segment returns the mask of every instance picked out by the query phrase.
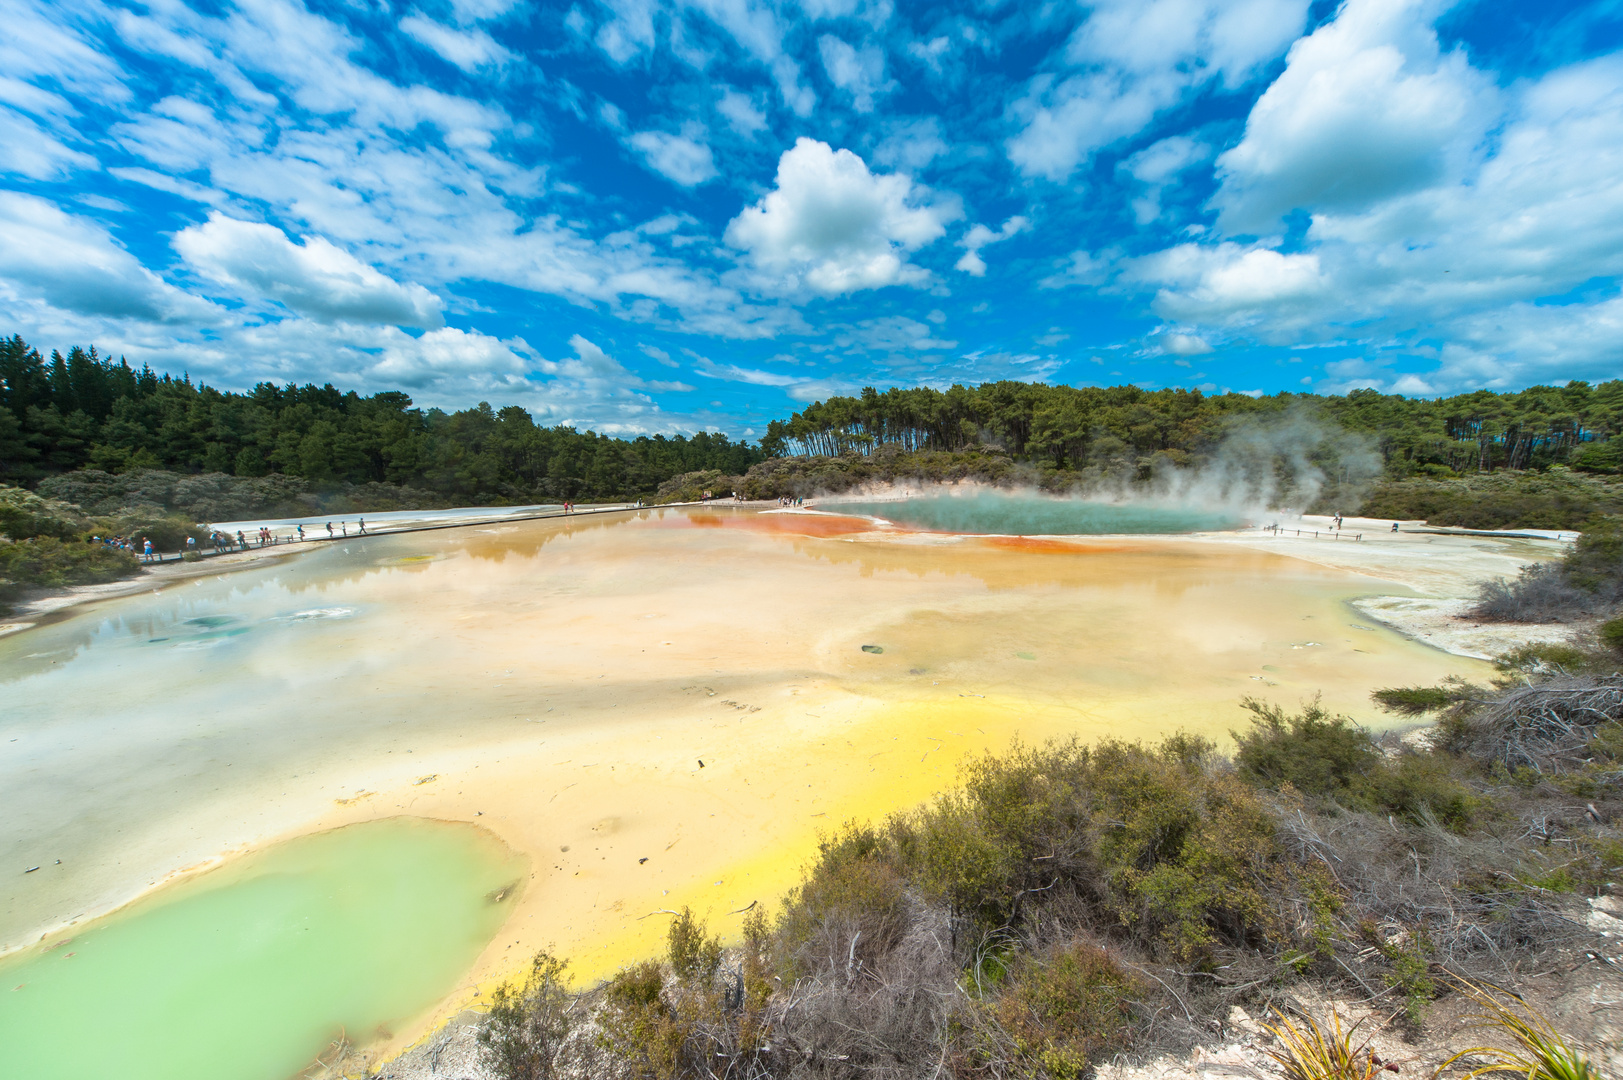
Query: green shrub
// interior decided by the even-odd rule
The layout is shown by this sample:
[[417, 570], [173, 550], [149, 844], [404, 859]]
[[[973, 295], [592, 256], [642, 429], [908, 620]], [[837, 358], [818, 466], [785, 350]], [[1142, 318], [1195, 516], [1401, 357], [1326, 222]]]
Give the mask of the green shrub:
[[1274, 821], [1250, 789], [1231, 775], [1176, 777], [1173, 773], [1123, 763], [1123, 782], [1115, 787], [1127, 797], [1106, 802], [1107, 822], [1122, 821], [1120, 828], [1106, 823], [1099, 859], [1115, 893], [1111, 905], [1122, 920], [1146, 943], [1164, 948], [1179, 960], [1204, 962], [1217, 942], [1233, 945], [1286, 944], [1293, 936], [1273, 904], [1290, 874], [1275, 841]]
[[1407, 716], [1418, 716], [1445, 708], [1456, 700], [1456, 694], [1442, 687], [1399, 687], [1374, 690], [1371, 695], [1372, 699], [1385, 710]]
[[542, 951], [536, 955], [523, 985], [504, 984], [495, 990], [486, 1022], [479, 1028], [478, 1039], [482, 1060], [502, 1080], [547, 1080], [560, 1074], [559, 1055], [573, 1028], [571, 1012], [572, 1000], [563, 977], [567, 964]]
[[668, 926], [667, 940], [669, 961], [677, 977], [684, 982], [705, 982], [711, 979], [719, 968], [722, 948], [719, 938], [707, 936], [704, 923], [694, 917], [685, 905]]
[[1254, 716], [1252, 728], [1247, 733], [1232, 733], [1238, 748], [1234, 759], [1241, 775], [1258, 786], [1275, 790], [1287, 783], [1304, 794], [1341, 798], [1379, 759], [1379, 753], [1368, 733], [1344, 716], [1330, 716], [1316, 700], [1305, 707], [1300, 716], [1288, 717], [1280, 707], [1249, 698], [1241, 702]]
[[1297, 716], [1287, 716], [1280, 708], [1249, 699], [1242, 703], [1256, 716], [1250, 732], [1233, 734], [1239, 747], [1235, 760], [1240, 775], [1254, 785], [1275, 791], [1289, 787], [1303, 794], [1328, 799], [1348, 808], [1401, 816], [1417, 824], [1432, 818], [1457, 832], [1467, 828], [1480, 801], [1452, 773], [1453, 759], [1444, 753], [1402, 754], [1395, 758], [1384, 758], [1368, 733], [1344, 717], [1329, 715], [1314, 701]]
[[10, 543], [0, 542], [0, 594], [29, 586], [60, 587], [102, 583], [130, 576], [139, 571], [139, 563], [131, 553], [99, 544], [71, 542], [44, 537]]
[[1157, 749], [1108, 740], [1089, 750], [1072, 741], [1035, 750], [1017, 747], [1003, 758], [983, 758], [966, 769], [965, 788], [892, 826], [905, 874], [988, 930], [1021, 917], [1021, 897], [1065, 887], [1083, 897], [1145, 945], [1187, 961], [1201, 961], [1217, 943], [1283, 943], [1294, 939], [1269, 897], [1291, 872], [1275, 841], [1273, 821], [1252, 790], [1238, 780], [1202, 767], [1211, 744], [1184, 737]]
[[665, 481], [659, 485], [654, 501], [663, 503], [699, 501], [706, 490], [716, 499], [728, 499], [734, 491], [744, 489], [743, 477], [727, 475], [719, 470], [702, 470], [682, 474]]
[[75, 508], [63, 503], [46, 499], [20, 488], [0, 485], [0, 535], [15, 540], [22, 540], [46, 537], [62, 540], [79, 539], [85, 531], [85, 521]]
[[1623, 617], [1618, 617], [1604, 623], [1598, 628], [1597, 635], [1602, 644], [1616, 653], [1623, 653]]
[[1367, 920], [1361, 926], [1362, 933], [1374, 948], [1387, 960], [1389, 967], [1382, 977], [1388, 986], [1397, 989], [1402, 998], [1408, 1020], [1418, 1026], [1423, 1017], [1425, 1007], [1436, 995], [1436, 985], [1429, 975], [1430, 957], [1435, 949], [1423, 928], [1417, 927], [1410, 931], [1403, 931], [1389, 938], [1383, 935], [1373, 921]]
[[1357, 808], [1400, 816], [1416, 824], [1425, 824], [1429, 816], [1453, 832], [1464, 832], [1470, 827], [1482, 801], [1452, 774], [1450, 758], [1438, 752], [1423, 754], [1406, 753], [1393, 760], [1383, 760], [1355, 784], [1349, 802]]
[[1618, 474], [1623, 471], [1623, 439], [1615, 436], [1607, 440], [1588, 443], [1572, 459], [1572, 467], [1582, 472]]
[[990, 1010], [1011, 1041], [1021, 1075], [1050, 1077], [1054, 1080], [1081, 1080], [1095, 1060], [1131, 1047], [1134, 1023], [1131, 1001], [1144, 997], [1144, 990], [1105, 950], [1081, 941], [1060, 946], [1041, 956], [1024, 955], [1011, 969], [1008, 985]]
[[1615, 592], [1623, 582], [1623, 518], [1614, 513], [1587, 522], [1572, 550], [1566, 557], [1563, 564], [1567, 576], [1573, 585], [1591, 592]]
[[1359, 515], [1388, 520], [1426, 520], [1430, 525], [1486, 529], [1529, 528], [1552, 529], [1583, 529], [1596, 515], [1623, 513], [1623, 484], [1554, 466], [1546, 472], [1502, 470], [1446, 480], [1418, 479], [1379, 482], [1370, 489]]
[[1560, 674], [1578, 674], [1591, 673], [1599, 659], [1606, 668], [1611, 666], [1610, 658], [1598, 657], [1579, 647], [1559, 642], [1537, 642], [1522, 645], [1495, 658], [1494, 665], [1500, 674], [1498, 680], [1502, 685], [1519, 684], [1529, 680]]
[[604, 1006], [597, 1015], [602, 1047], [622, 1061], [635, 1076], [661, 1080], [674, 1074], [686, 1036], [663, 1000], [664, 976], [658, 963], [643, 962], [622, 970], [604, 988]]
[[861, 933], [864, 955], [893, 947], [902, 932], [906, 910], [906, 885], [897, 861], [894, 823], [886, 830], [852, 823], [820, 842], [818, 859], [807, 870], [801, 884], [788, 894], [775, 928], [780, 960], [786, 968], [782, 976], [788, 981], [810, 972], [817, 964], [826, 962], [826, 956], [819, 955], [814, 944], [834, 926], [849, 934]]
[[111, 520], [104, 523], [103, 535], [122, 536], [131, 542], [139, 552], [145, 540], [150, 539], [156, 553], [169, 554], [184, 551], [187, 537], [195, 538], [200, 545], [208, 540], [209, 530], [181, 517], [171, 515], [160, 517], [133, 517]]

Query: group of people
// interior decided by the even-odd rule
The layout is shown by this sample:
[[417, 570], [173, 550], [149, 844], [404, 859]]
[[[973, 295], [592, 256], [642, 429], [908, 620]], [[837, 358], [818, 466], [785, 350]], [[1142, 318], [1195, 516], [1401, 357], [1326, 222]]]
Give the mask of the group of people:
[[[251, 539], [242, 529], [234, 534], [210, 528], [205, 543], [214, 550], [242, 550], [276, 544], [283, 541], [269, 527], [261, 526]], [[129, 537], [118, 535], [106, 537], [94, 535], [91, 542], [115, 549], [129, 551], [145, 562], [161, 560], [163, 556], [156, 549], [150, 537]], [[326, 527], [328, 538], [349, 537], [348, 522], [338, 522], [339, 531], [335, 532], [334, 522], [327, 522]], [[196, 535], [187, 535], [180, 554], [199, 552], [199, 543]], [[367, 535], [367, 528], [363, 517], [357, 520], [358, 535]], [[296, 536], [299, 541], [306, 540], [304, 526], [296, 525]]]
[[[92, 536], [92, 542], [113, 549], [129, 551], [145, 562], [149, 562], [159, 557], [150, 538], [131, 538], [120, 535], [110, 537]], [[189, 537], [189, 543], [194, 543]]]
[[804, 498], [797, 496], [785, 496], [777, 498], [777, 505], [780, 507], [798, 507], [804, 505]]
[[[248, 537], [243, 530], [238, 530], [235, 535], [217, 530], [210, 531], [209, 541], [215, 549], [262, 547], [280, 543], [306, 540], [305, 525], [297, 524], [292, 535], [280, 538], [269, 526], [261, 526], [252, 538]], [[349, 537], [348, 523], [342, 520], [336, 524], [330, 521], [324, 525], [328, 538]], [[367, 535], [368, 531], [363, 517], [357, 519], [358, 535]], [[188, 550], [195, 550], [195, 540], [188, 538]]]

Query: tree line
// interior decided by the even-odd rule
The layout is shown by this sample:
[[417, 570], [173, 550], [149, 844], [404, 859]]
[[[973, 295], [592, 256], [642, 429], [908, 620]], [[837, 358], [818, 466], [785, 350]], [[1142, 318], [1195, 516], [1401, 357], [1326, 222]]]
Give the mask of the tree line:
[[0, 480], [31, 485], [48, 476], [89, 468], [115, 474], [144, 470], [226, 474], [250, 478], [279, 474], [303, 479], [315, 487], [389, 484], [456, 500], [499, 502], [610, 497], [653, 491], [671, 476], [709, 468], [737, 475], [765, 457], [758, 447], [715, 433], [619, 439], [566, 426], [541, 427], [518, 405], [494, 409], [488, 402], [455, 412], [416, 408], [408, 394], [393, 390], [365, 396], [331, 386], [259, 384], [244, 393], [226, 391], [100, 355], [94, 347], [44, 356], [17, 336], [0, 340]]
[[1045, 474], [1130, 476], [1165, 464], [1187, 465], [1209, 460], [1234, 433], [1294, 417], [1329, 430], [1350, 432], [1375, 448], [1387, 478], [1443, 477], [1564, 465], [1595, 473], [1623, 472], [1623, 380], [1421, 399], [1357, 389], [1345, 395], [1280, 394], [1258, 397], [1180, 389], [1074, 387], [1004, 381], [939, 390], [919, 386], [832, 397], [770, 424], [758, 446], [715, 433], [619, 439], [566, 426], [540, 427], [522, 407], [481, 404], [454, 412], [416, 407], [408, 394], [392, 390], [366, 396], [328, 386], [260, 383], [247, 392], [225, 391], [78, 347], [46, 357], [18, 337], [0, 338], [0, 481], [28, 486], [77, 470], [295, 478], [314, 491], [383, 485], [448, 501], [512, 502], [645, 496], [697, 472], [737, 479], [768, 459], [994, 449]]
[[1437, 399], [1411, 398], [1361, 388], [1342, 396], [1283, 393], [1259, 397], [1233, 393], [1214, 395], [1186, 389], [1145, 390], [1135, 386], [1080, 387], [1001, 381], [969, 387], [863, 390], [859, 397], [834, 396], [770, 425], [761, 446], [770, 455], [836, 455], [893, 446], [906, 451], [956, 451], [979, 445], [1000, 446], [1016, 459], [1059, 470], [1081, 470], [1164, 454], [1180, 465], [1207, 456], [1240, 425], [1278, 419], [1293, 411], [1374, 439], [1388, 477], [1447, 476], [1503, 469], [1522, 470], [1565, 464], [1596, 472], [1617, 472], [1623, 464], [1623, 444], [1610, 439], [1623, 429], [1623, 379], [1592, 385], [1576, 380], [1561, 387], [1539, 386], [1513, 393], [1480, 391]]

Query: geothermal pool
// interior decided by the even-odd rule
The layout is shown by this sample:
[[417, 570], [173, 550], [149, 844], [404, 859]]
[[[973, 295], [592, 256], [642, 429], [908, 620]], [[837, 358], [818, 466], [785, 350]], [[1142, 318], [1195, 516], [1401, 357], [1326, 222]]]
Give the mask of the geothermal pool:
[[[1246, 547], [1164, 537], [976, 537], [884, 530], [863, 519], [718, 507], [545, 520], [363, 538], [82, 608], [0, 642], [0, 948], [12, 949], [0, 1015], [39, 999], [28, 1023], [46, 1031], [118, 1020], [108, 999], [74, 992], [50, 980], [93, 960], [123, 987], [164, 985], [175, 951], [162, 912], [198, 893], [250, 938], [265, 926], [250, 870], [264, 845], [324, 830], [354, 847], [341, 857], [308, 856], [310, 881], [337, 881], [348, 867], [410, 865], [410, 835], [342, 829], [381, 818], [476, 824], [527, 866], [509, 901], [469, 914], [507, 870], [412, 871], [413, 880], [448, 879], [422, 899], [456, 929], [411, 994], [399, 998], [382, 939], [416, 947], [415, 914], [390, 915], [387, 889], [348, 892], [375, 923], [332, 923], [336, 962], [358, 978], [341, 1000], [312, 992], [304, 1015], [267, 1008], [262, 1038], [328, 1039], [334, 1027], [399, 1046], [550, 947], [591, 978], [660, 948], [665, 923], [650, 914], [689, 903], [726, 934], [752, 900], [769, 903], [795, 880], [822, 830], [917, 803], [950, 783], [964, 755], [1053, 736], [1153, 738], [1181, 728], [1220, 738], [1245, 719], [1237, 701], [1252, 693], [1293, 707], [1310, 696], [1374, 724], [1369, 689], [1484, 674], [1485, 664], [1438, 652], [1364, 620], [1349, 599], [1407, 591], [1386, 581]], [[143, 1004], [146, 1027], [191, 1039], [196, 984]], [[177, 967], [219, 986], [255, 978], [252, 955], [224, 948], [217, 967]], [[264, 1059], [287, 1076], [306, 1065], [319, 1046]], [[102, 923], [97, 917], [145, 893], [148, 898]]]
[[1148, 503], [1119, 504], [986, 490], [950, 494], [927, 494], [910, 498], [866, 501], [818, 500], [817, 508], [837, 513], [869, 515], [904, 526], [940, 532], [974, 534], [1041, 535], [1183, 534], [1233, 529], [1244, 524], [1244, 515], [1233, 511]]
[[405, 1023], [435, 1004], [467, 970], [498, 928], [528, 871], [525, 863], [483, 831], [465, 825], [394, 819], [349, 826], [269, 847], [147, 897], [48, 948], [0, 958], [0, 1075], [41, 1080], [113, 1076], [128, 1080], [226, 1075], [251, 1080], [283, 1080], [344, 1037], [365, 1040]]

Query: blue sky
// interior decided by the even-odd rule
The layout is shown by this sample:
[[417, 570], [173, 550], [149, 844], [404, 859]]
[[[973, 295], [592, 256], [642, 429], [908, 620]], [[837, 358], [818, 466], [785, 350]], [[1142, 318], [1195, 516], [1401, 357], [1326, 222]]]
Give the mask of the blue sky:
[[509, 0], [0, 1], [0, 328], [46, 349], [84, 344], [233, 389], [267, 379], [408, 390], [421, 405], [524, 404], [539, 420], [619, 433], [708, 429], [749, 436], [810, 400], [871, 385], [945, 385], [1002, 379], [1266, 392], [1364, 387], [1421, 395], [1623, 375], [1623, 3], [1244, 0], [1104, 0], [1095, 3], [692, 0], [519, 4]]

